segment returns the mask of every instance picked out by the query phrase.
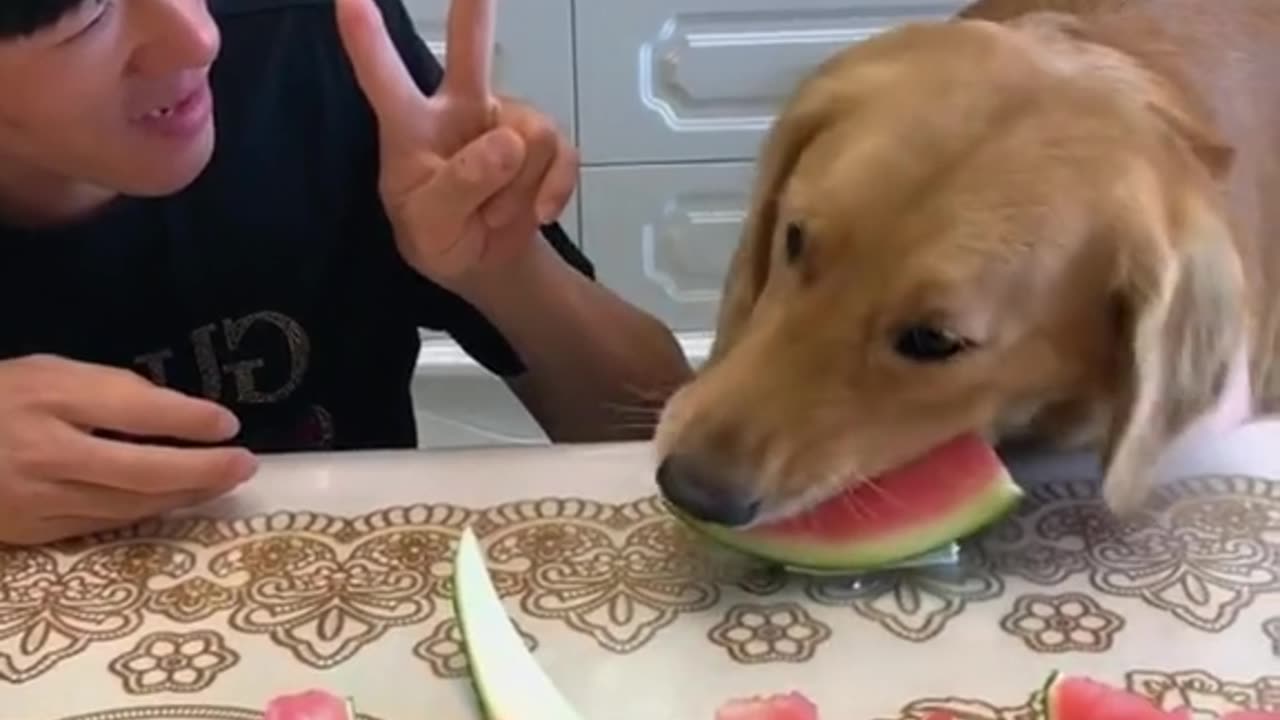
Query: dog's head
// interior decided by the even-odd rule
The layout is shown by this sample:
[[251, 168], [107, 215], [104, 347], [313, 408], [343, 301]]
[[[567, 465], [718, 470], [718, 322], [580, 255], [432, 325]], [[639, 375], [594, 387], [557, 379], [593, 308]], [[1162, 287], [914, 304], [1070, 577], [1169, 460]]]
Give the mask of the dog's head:
[[712, 354], [696, 378], [669, 399], [656, 434], [660, 485], [668, 498], [695, 516], [732, 525], [788, 515], [846, 486], [911, 459], [960, 432], [975, 430], [993, 437], [1021, 427], [1056, 438], [1077, 437], [1104, 450], [1106, 496], [1114, 509], [1131, 509], [1143, 499], [1155, 457], [1177, 432], [1214, 402], [1244, 334], [1237, 302], [1244, 283], [1217, 187], [1232, 155], [1152, 78], [1064, 24], [1018, 31], [975, 20], [900, 28], [848, 49], [807, 77], [779, 115], [764, 145], [742, 239], [729, 271]]

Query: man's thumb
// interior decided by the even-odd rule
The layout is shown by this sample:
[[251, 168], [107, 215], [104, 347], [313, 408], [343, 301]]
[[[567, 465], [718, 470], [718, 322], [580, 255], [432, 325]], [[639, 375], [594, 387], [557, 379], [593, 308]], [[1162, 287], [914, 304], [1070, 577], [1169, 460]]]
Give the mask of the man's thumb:
[[525, 161], [526, 146], [522, 138], [510, 129], [498, 128], [479, 137], [454, 154], [437, 172], [430, 182], [418, 211], [436, 217], [422, 220], [424, 232], [450, 237], [455, 237], [483, 204], [513, 181], [518, 175]]

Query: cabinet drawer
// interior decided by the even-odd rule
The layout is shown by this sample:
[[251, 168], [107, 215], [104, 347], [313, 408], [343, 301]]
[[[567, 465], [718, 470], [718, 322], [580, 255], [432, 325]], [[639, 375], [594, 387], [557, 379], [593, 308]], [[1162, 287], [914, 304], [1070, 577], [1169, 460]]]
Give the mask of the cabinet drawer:
[[583, 169], [582, 222], [586, 251], [596, 264], [599, 280], [633, 303], [656, 315], [678, 332], [711, 331], [728, 263], [737, 245], [755, 169], [751, 163], [659, 165]]
[[[575, 138], [571, 0], [539, 0], [535, 2], [499, 3], [495, 30], [494, 87], [497, 92], [525, 100], [555, 119], [562, 131], [569, 137]], [[447, 66], [445, 31], [449, 0], [403, 0], [420, 34], [441, 63]]]
[[902, 22], [948, 17], [958, 11], [967, 0], [796, 0], [784, 3], [773, 0], [587, 0], [576, 3], [580, 119], [579, 140], [587, 164], [752, 159], [776, 109], [803, 75], [843, 47]]

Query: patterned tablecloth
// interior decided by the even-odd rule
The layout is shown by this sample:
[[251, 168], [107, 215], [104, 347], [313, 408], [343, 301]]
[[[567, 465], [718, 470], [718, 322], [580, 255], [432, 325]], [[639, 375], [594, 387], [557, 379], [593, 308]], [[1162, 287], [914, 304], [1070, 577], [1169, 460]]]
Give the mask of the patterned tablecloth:
[[315, 686], [354, 695], [365, 720], [466, 720], [476, 717], [449, 597], [451, 548], [462, 528], [472, 523], [487, 548], [497, 583], [535, 655], [587, 717], [596, 720], [709, 720], [718, 704], [735, 695], [798, 689], [817, 700], [827, 720], [919, 720], [931, 709], [947, 708], [964, 720], [1031, 719], [1031, 696], [1052, 669], [1087, 673], [1140, 692], [1166, 706], [1190, 704], [1206, 719], [1232, 708], [1280, 709], [1280, 484], [1252, 477], [1212, 477], [1167, 490], [1151, 514], [1118, 527], [1101, 511], [1089, 473], [1045, 475], [1027, 482], [1030, 496], [1016, 516], [966, 545], [962, 567], [875, 575], [859, 582], [792, 578], [708, 553], [654, 502], [646, 445], [308, 457], [269, 462], [260, 478], [230, 498], [185, 515], [84, 544], [0, 552], [0, 720], [253, 720], [271, 695]]

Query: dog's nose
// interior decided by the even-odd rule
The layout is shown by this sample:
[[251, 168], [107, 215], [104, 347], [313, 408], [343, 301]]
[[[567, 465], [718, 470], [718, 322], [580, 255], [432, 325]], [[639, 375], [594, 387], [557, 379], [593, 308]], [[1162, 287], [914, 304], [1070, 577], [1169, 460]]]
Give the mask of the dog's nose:
[[690, 455], [674, 454], [666, 457], [661, 461], [657, 470], [657, 483], [664, 497], [682, 511], [700, 521], [732, 527], [745, 525], [755, 518], [759, 508], [759, 502], [746, 496], [742, 490], [734, 489], [732, 482], [719, 470], [704, 461]]

